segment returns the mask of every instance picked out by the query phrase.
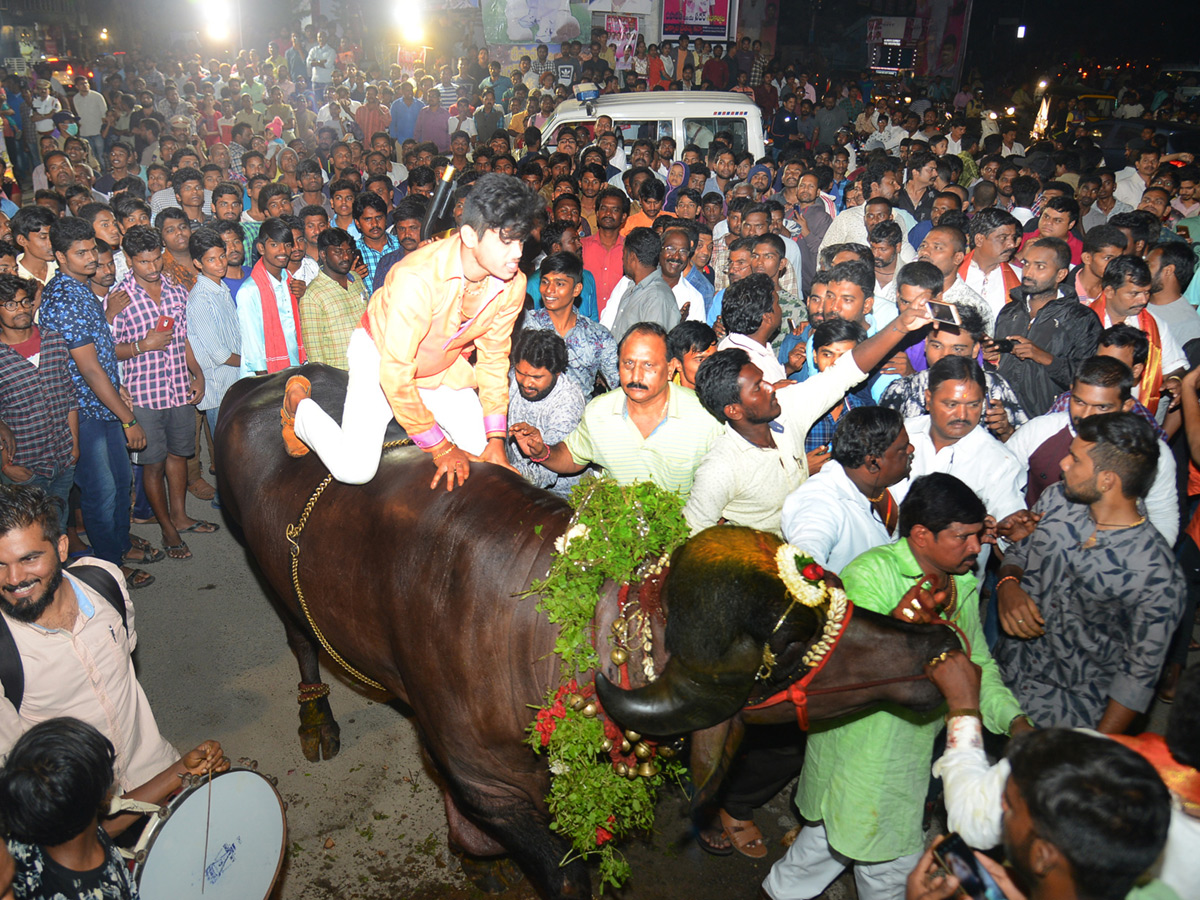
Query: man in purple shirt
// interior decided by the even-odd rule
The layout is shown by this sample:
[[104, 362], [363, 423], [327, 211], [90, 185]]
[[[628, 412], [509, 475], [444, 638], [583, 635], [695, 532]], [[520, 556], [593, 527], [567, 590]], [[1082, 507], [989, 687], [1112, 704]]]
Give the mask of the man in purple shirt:
[[430, 89], [426, 96], [429, 105], [419, 111], [414, 129], [413, 136], [418, 143], [432, 142], [438, 147], [439, 151], [446, 151], [449, 147], [449, 111], [441, 105], [440, 95], [437, 89]]

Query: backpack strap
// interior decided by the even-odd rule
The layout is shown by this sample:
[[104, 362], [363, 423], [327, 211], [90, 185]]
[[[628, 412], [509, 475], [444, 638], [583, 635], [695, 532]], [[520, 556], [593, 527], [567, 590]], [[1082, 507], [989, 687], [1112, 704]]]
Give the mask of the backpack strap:
[[0, 684], [7, 699], [19, 713], [22, 700], [25, 681], [23, 667], [16, 644], [4, 614], [0, 612]]
[[[5, 616], [0, 613], [0, 684], [7, 699], [19, 713], [22, 704], [25, 681], [21, 658]], [[75, 565], [66, 569], [69, 573], [100, 594], [118, 613], [128, 633], [127, 612], [124, 597], [116, 580], [107, 570], [95, 565]]]
[[120, 616], [123, 625], [128, 634], [127, 609], [125, 599], [115, 578], [106, 570], [100, 566], [85, 564], [77, 564], [66, 568], [68, 572], [89, 587], [101, 594]]

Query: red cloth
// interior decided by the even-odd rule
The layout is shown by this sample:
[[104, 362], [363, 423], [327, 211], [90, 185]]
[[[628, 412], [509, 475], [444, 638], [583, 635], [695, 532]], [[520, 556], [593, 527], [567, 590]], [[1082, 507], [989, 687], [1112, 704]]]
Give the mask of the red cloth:
[[[251, 276], [259, 290], [264, 329], [264, 338], [268, 373], [273, 373], [289, 367], [291, 363], [271, 279], [261, 258], [252, 269]], [[296, 340], [298, 351], [299, 363], [304, 364], [306, 360], [300, 328], [300, 319], [296, 297], [289, 291], [296, 331]], [[286, 268], [281, 270], [281, 276], [286, 284], [290, 279]]]
[[40, 331], [36, 325], [32, 327], [32, 336], [27, 340], [18, 344], [12, 345], [12, 349], [22, 357], [27, 360], [38, 354], [41, 348], [41, 336]]

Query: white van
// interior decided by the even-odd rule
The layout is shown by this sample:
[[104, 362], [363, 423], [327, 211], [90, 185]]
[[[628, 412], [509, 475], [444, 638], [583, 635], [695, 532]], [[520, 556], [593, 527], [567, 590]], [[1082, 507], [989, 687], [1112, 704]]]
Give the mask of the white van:
[[764, 133], [761, 110], [748, 96], [739, 93], [699, 91], [660, 91], [628, 94], [602, 95], [586, 102], [575, 100], [562, 101], [541, 130], [547, 146], [556, 142], [558, 130], [562, 125], [585, 126], [593, 133], [595, 120], [602, 115], [610, 115], [627, 148], [636, 140], [644, 138], [656, 143], [661, 137], [672, 137], [677, 143], [677, 160], [686, 144], [693, 143], [706, 149], [717, 132], [728, 131], [733, 135], [735, 152], [749, 151], [757, 160], [765, 155]]

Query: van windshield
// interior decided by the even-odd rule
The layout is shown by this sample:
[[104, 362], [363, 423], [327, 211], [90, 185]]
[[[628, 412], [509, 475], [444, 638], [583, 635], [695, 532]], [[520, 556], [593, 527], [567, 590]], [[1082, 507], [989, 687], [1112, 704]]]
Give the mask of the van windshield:
[[740, 115], [730, 117], [701, 117], [684, 119], [685, 144], [694, 144], [706, 150], [716, 135], [722, 131], [731, 133], [733, 138], [732, 148], [736, 154], [746, 150], [748, 146], [747, 125], [746, 119]]

